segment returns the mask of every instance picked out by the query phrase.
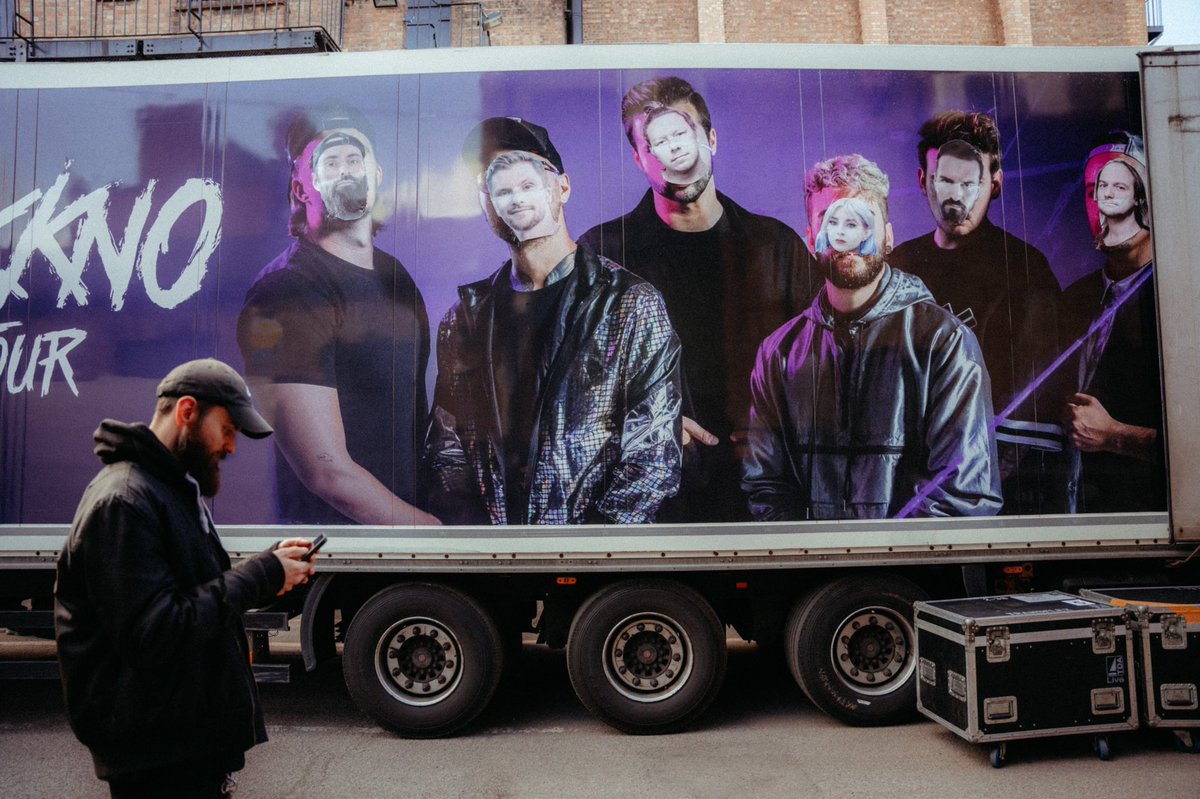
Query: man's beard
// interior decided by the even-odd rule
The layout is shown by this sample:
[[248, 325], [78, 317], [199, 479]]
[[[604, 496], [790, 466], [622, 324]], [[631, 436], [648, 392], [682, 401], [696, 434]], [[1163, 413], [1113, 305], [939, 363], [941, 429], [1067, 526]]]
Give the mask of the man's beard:
[[885, 265], [885, 258], [879, 254], [862, 256], [854, 252], [839, 253], [830, 249], [818, 256], [818, 261], [824, 270], [827, 278], [834, 287], [844, 290], [856, 290], [871, 284], [881, 273]]
[[961, 224], [966, 221], [968, 214], [968, 210], [964, 204], [960, 202], [952, 200], [947, 200], [941, 204], [940, 208], [942, 213], [943, 218], [948, 224], [956, 226]]
[[690, 184], [682, 185], [666, 182], [658, 192], [661, 196], [681, 204], [690, 204], [696, 201], [707, 188], [711, 180], [713, 173], [710, 163], [702, 176]]
[[366, 174], [359, 176], [340, 179], [330, 184], [325, 184], [318, 187], [328, 218], [344, 221], [356, 221], [368, 213], [369, 188]]
[[215, 496], [219, 490], [221, 482], [219, 463], [223, 456], [222, 452], [211, 452], [199, 438], [199, 424], [187, 426], [182, 432], [178, 450], [175, 454], [185, 466], [188, 472], [198, 483], [202, 496], [211, 498]]

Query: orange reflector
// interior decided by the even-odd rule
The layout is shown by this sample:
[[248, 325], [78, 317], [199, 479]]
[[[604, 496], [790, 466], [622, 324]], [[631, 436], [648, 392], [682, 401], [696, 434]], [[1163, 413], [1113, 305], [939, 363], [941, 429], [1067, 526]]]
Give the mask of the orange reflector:
[[558, 577], [555, 582], [559, 585], [574, 585], [578, 582], [576, 577]]
[[735, 585], [735, 589], [739, 590], [743, 590], [748, 589], [748, 582], [736, 582]]

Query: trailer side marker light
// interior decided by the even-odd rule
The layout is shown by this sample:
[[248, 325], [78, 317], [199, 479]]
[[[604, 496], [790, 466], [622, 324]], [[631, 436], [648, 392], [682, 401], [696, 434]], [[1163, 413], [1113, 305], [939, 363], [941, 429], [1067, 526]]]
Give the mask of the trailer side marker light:
[[577, 577], [556, 577], [556, 584], [561, 585], [573, 585], [577, 584]]
[[1024, 570], [1022, 566], [1005, 566], [1003, 569], [1003, 573], [1008, 574], [1021, 574]]
[[749, 586], [748, 582], [736, 582], [734, 587], [738, 590], [746, 590]]

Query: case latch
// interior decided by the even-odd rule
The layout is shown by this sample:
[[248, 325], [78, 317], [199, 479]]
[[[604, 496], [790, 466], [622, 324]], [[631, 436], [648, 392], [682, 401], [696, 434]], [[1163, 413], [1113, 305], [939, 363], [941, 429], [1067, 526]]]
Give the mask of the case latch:
[[986, 659], [988, 663], [996, 663], [1009, 661], [1010, 651], [1009, 629], [1005, 626], [987, 628], [986, 637]]
[[1162, 632], [1161, 638], [1163, 649], [1180, 650], [1187, 648], [1187, 621], [1181, 614], [1168, 613], [1161, 616], [1160, 620]]
[[1092, 647], [1094, 654], [1110, 654], [1116, 652], [1116, 626], [1114, 621], [1110, 619], [1097, 619], [1092, 621]]

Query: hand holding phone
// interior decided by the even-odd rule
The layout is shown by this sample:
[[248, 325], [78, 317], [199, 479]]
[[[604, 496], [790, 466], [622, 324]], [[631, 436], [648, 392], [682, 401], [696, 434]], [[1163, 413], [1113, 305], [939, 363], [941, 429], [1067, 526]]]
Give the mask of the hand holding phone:
[[308, 550], [301, 556], [300, 560], [307, 562], [311, 560], [322, 546], [326, 543], [327, 537], [324, 533], [320, 533], [312, 542]]

